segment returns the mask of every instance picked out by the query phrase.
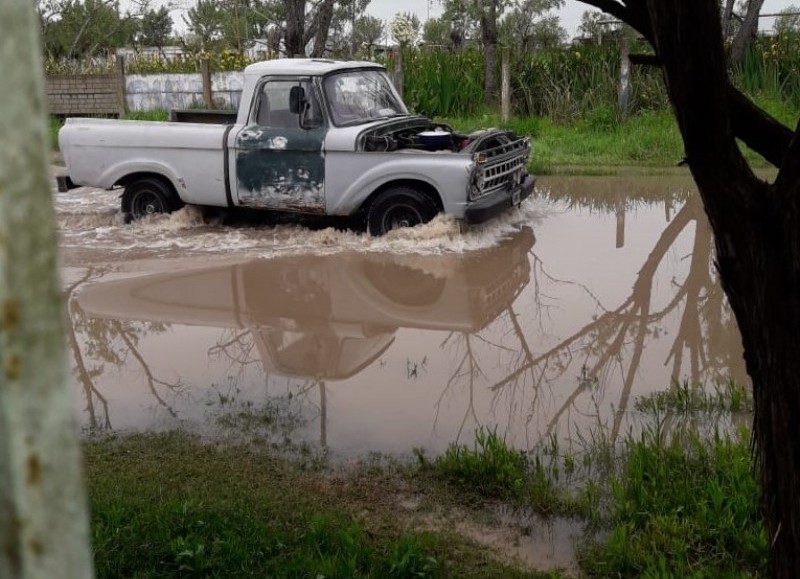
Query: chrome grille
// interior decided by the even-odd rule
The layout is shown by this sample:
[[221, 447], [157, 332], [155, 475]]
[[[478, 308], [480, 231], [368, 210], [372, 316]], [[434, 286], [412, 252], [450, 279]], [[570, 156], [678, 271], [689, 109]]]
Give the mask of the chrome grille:
[[522, 138], [476, 154], [478, 164], [470, 197], [474, 200], [501, 189], [509, 189], [519, 184], [524, 174], [530, 154], [530, 144], [528, 138]]

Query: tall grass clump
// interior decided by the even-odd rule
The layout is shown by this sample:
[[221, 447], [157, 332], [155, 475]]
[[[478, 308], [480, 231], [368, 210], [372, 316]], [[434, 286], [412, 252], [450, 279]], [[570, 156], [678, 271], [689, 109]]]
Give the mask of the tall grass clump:
[[607, 538], [583, 550], [581, 567], [592, 575], [623, 577], [658, 576], [735, 576], [763, 574], [767, 564], [768, 538], [760, 515], [758, 486], [753, 472], [748, 434], [742, 431], [731, 437], [718, 436], [709, 441], [688, 433], [665, 437], [659, 428], [653, 428], [625, 441], [622, 468], [611, 482], [612, 495], [608, 514], [610, 533]]
[[471, 116], [482, 110], [484, 101], [484, 61], [482, 53], [474, 49], [469, 49], [461, 52], [449, 53], [438, 51], [407, 51], [404, 55], [404, 99], [414, 112], [429, 116]]

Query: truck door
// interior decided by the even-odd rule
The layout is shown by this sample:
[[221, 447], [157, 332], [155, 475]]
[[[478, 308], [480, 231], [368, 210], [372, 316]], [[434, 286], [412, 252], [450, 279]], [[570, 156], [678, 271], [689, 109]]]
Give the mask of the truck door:
[[258, 86], [249, 124], [240, 131], [235, 142], [236, 168], [236, 192], [240, 205], [310, 213], [325, 213], [323, 144], [327, 131], [317, 90], [310, 78], [271, 77]]

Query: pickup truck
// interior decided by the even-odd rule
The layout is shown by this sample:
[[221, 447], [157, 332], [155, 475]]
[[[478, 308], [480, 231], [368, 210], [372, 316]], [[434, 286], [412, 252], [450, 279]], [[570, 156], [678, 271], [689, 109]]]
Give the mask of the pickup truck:
[[175, 211], [185, 204], [230, 208], [243, 207], [321, 215], [359, 217], [372, 235], [381, 235], [397, 227], [412, 226], [429, 221], [442, 211], [468, 223], [480, 223], [521, 202], [534, 188], [535, 178], [527, 173], [530, 140], [496, 128], [462, 135], [424, 117], [410, 114], [381, 65], [368, 62], [347, 62], [313, 59], [281, 59], [252, 64], [245, 69], [242, 97], [235, 122], [203, 123], [132, 121], [104, 119], [68, 119], [58, 135], [68, 174], [59, 176], [59, 190], [88, 185], [106, 189], [121, 188], [121, 209], [127, 219], [136, 219], [155, 213]]

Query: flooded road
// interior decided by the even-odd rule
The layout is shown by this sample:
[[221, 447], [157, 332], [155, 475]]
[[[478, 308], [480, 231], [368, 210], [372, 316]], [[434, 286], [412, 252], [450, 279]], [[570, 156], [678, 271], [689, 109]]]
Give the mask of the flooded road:
[[294, 224], [234, 225], [207, 222], [193, 209], [124, 226], [115, 193], [86, 190], [55, 195], [71, 329], [69, 333], [77, 414], [85, 431], [132, 431], [183, 428], [212, 437], [236, 427], [321, 448], [345, 459], [373, 452], [406, 454], [416, 447], [437, 454], [453, 441], [469, 442], [478, 425], [497, 429], [512, 445], [526, 450], [552, 434], [566, 440], [576, 427], [585, 431], [601, 424], [619, 436], [635, 421], [634, 400], [669, 387], [673, 379], [712, 384], [732, 378], [746, 383], [739, 334], [714, 272], [711, 234], [689, 177], [543, 178], [537, 197], [501, 219], [462, 234], [455, 222], [440, 217], [431, 224], [378, 239], [331, 229], [310, 229]]

